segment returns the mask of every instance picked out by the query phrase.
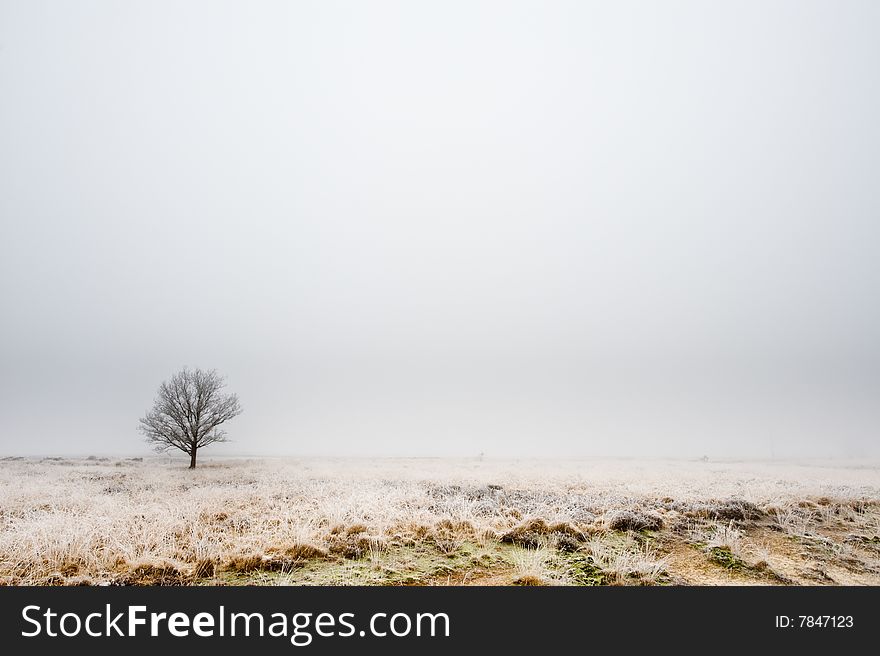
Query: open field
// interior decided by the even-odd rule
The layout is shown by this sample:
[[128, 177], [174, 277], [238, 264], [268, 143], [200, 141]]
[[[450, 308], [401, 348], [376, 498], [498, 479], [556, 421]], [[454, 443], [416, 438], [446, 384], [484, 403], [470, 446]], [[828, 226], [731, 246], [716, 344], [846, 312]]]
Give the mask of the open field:
[[880, 464], [843, 462], [730, 462], [613, 460], [291, 459], [209, 460], [192, 472], [180, 460], [148, 459], [0, 459], [0, 582], [13, 585], [140, 584], [191, 585], [251, 584], [534, 585], [787, 585], [880, 584]]

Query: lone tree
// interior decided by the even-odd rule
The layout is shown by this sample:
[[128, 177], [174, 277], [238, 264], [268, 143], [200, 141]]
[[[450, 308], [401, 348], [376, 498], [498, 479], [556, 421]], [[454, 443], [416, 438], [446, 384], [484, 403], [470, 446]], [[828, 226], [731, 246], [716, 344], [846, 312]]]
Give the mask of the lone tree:
[[190, 455], [190, 469], [196, 468], [197, 449], [214, 443], [227, 441], [226, 433], [218, 427], [242, 412], [237, 395], [222, 393], [226, 381], [215, 370], [205, 371], [198, 369], [190, 370], [185, 368], [160, 386], [153, 408], [140, 422], [139, 430], [144, 434], [147, 442], [153, 444], [158, 452], [176, 448]]

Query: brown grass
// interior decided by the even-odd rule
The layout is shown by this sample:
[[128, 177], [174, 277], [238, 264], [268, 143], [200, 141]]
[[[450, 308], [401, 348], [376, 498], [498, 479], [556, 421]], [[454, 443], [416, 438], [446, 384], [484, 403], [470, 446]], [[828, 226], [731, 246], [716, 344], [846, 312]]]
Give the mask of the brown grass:
[[518, 586], [546, 586], [548, 585], [545, 581], [540, 578], [536, 576], [530, 575], [526, 575], [517, 578], [512, 581], [512, 584]]
[[193, 576], [196, 578], [209, 578], [213, 577], [217, 569], [216, 564], [213, 559], [200, 559], [195, 564], [193, 571]]
[[607, 526], [610, 530], [617, 531], [640, 531], [644, 530], [657, 531], [663, 527], [663, 521], [661, 517], [653, 513], [639, 510], [626, 510], [612, 511], [606, 515], [605, 520]]
[[120, 585], [141, 586], [178, 586], [187, 585], [192, 582], [192, 576], [182, 571], [170, 563], [155, 564], [149, 563], [143, 563], [134, 566], [125, 574], [116, 579], [116, 583]]

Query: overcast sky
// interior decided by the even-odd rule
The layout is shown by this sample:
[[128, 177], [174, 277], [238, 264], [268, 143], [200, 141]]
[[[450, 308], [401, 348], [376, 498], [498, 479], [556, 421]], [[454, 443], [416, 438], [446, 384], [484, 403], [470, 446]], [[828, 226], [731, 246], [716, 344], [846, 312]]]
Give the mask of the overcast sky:
[[715, 2], [357, 2], [0, 1], [0, 455], [150, 453], [135, 429], [161, 382], [183, 366], [219, 369], [245, 409], [228, 427], [233, 444], [211, 447], [213, 454], [490, 455], [862, 456], [880, 454], [880, 3], [870, 0]]

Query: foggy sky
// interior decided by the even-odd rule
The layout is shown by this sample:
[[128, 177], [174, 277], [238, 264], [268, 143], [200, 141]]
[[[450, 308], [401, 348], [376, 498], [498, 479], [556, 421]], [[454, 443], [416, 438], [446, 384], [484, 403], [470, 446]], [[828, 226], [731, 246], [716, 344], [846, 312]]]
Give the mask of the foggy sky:
[[714, 2], [66, 2], [0, 1], [0, 455], [150, 453], [135, 429], [161, 382], [183, 366], [217, 368], [239, 395], [245, 412], [227, 426], [234, 443], [211, 447], [210, 454], [500, 455], [877, 456], [880, 413], [880, 3], [869, 0]]

